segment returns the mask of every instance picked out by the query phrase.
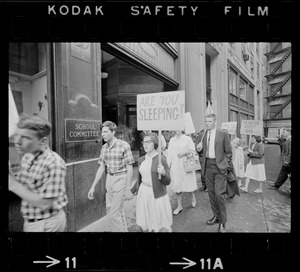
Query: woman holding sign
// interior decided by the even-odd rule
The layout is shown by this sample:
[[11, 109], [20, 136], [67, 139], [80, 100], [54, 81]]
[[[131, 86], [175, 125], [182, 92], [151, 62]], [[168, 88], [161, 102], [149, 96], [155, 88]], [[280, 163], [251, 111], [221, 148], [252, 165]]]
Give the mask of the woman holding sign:
[[171, 181], [172, 190], [176, 192], [178, 205], [172, 214], [177, 215], [183, 210], [182, 203], [182, 192], [191, 192], [191, 203], [192, 207], [196, 207], [196, 199], [194, 193], [195, 190], [197, 190], [197, 184], [195, 171], [186, 172], [184, 167], [184, 163], [186, 155], [191, 152], [195, 152], [195, 146], [191, 138], [192, 137], [187, 136], [180, 131], [176, 131], [176, 135], [170, 139], [168, 150], [168, 155], [167, 160], [170, 167]]
[[264, 159], [264, 146], [262, 142], [261, 141], [261, 136], [252, 136], [251, 139], [251, 144], [249, 150], [248, 148], [248, 153], [249, 161], [246, 167], [245, 178], [245, 186], [240, 188], [243, 192], [248, 192], [248, 188], [250, 181], [250, 179], [259, 181], [259, 188], [253, 191], [256, 193], [262, 193], [262, 181], [266, 180], [265, 168]]
[[[170, 184], [170, 179], [169, 168], [166, 160], [162, 155], [161, 159], [162, 161], [160, 166], [158, 163], [158, 154], [157, 150], [158, 146], [158, 137], [153, 133], [146, 133], [143, 142], [144, 149], [146, 153], [145, 156], [139, 157], [138, 166], [139, 173], [137, 181], [135, 185], [131, 190], [134, 195], [138, 191], [136, 206], [136, 224], [140, 226], [144, 231], [165, 232], [171, 232], [172, 218], [172, 212], [169, 197], [167, 193], [166, 186]], [[158, 174], [161, 174], [161, 179], [158, 178]]]

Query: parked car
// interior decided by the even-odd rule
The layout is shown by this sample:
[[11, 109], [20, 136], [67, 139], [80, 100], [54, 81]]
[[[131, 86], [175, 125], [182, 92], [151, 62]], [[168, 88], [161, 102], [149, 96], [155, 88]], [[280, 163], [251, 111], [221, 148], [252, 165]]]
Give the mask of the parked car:
[[279, 141], [278, 140], [280, 136], [276, 136], [274, 137], [263, 137], [263, 143], [268, 144], [274, 144], [279, 145]]

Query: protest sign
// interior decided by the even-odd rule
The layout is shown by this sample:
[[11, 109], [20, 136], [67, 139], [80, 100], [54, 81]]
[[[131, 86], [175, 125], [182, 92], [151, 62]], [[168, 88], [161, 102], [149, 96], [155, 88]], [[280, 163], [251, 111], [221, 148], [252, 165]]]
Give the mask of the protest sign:
[[137, 126], [138, 130], [184, 130], [185, 106], [185, 91], [173, 91], [171, 92], [165, 92], [153, 93], [137, 95]]
[[194, 126], [192, 118], [190, 112], [186, 112], [185, 115], [185, 121], [184, 119], [185, 127], [185, 133], [187, 134], [191, 134], [196, 132]]
[[11, 137], [15, 132], [17, 128], [17, 124], [19, 120], [19, 116], [17, 110], [14, 98], [9, 84], [8, 88], [9, 96], [9, 127], [8, 136]]
[[228, 132], [228, 134], [236, 134], [236, 132], [237, 122], [224, 122], [223, 124], [222, 122], [221, 129], [227, 130]]
[[240, 133], [242, 134], [251, 135], [258, 135], [262, 136], [263, 132], [263, 121], [261, 120], [242, 120], [241, 125]]

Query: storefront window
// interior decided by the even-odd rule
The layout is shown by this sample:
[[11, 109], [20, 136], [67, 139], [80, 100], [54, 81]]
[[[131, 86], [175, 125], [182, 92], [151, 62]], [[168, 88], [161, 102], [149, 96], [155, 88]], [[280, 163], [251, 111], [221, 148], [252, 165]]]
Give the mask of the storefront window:
[[[30, 115], [40, 116], [48, 120], [48, 101], [47, 84], [46, 61], [46, 45], [43, 43], [9, 43], [9, 83], [16, 105], [18, 113], [20, 114], [24, 113]], [[9, 140], [9, 159], [14, 170], [16, 170], [19, 166], [20, 156], [14, 148], [13, 137]]]

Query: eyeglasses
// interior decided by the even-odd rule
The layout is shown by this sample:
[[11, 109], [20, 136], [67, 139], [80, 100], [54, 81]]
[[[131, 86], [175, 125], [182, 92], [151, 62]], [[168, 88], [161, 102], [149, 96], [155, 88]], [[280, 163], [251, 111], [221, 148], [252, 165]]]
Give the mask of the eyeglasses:
[[146, 143], [147, 145], [152, 142], [154, 141], [150, 140], [147, 140], [149, 141], [145, 141], [141, 142], [145, 145]]

